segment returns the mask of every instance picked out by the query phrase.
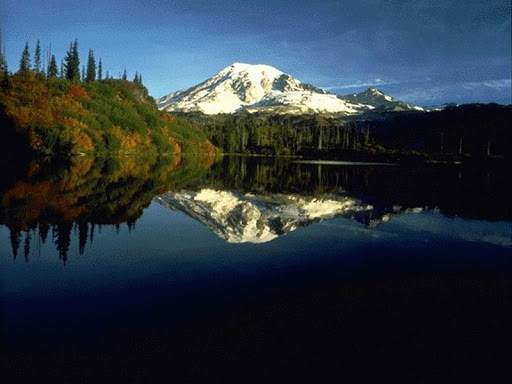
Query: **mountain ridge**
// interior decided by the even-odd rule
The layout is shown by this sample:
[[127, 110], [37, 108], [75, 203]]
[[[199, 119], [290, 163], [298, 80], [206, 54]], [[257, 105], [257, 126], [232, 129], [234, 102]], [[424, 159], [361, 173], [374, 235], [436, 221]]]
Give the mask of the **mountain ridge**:
[[375, 109], [394, 110], [422, 110], [421, 108], [400, 101], [396, 101], [391, 97], [378, 90], [371, 88], [361, 93], [342, 96], [330, 93], [316, 86], [302, 82], [294, 77], [271, 66], [262, 64], [233, 63], [210, 78], [192, 87], [173, 92], [156, 100], [157, 105], [160, 110], [172, 112], [201, 112], [208, 115], [223, 114], [231, 114], [243, 112], [268, 112], [280, 114], [306, 114], [317, 113], [351, 115]]
[[370, 87], [359, 93], [354, 93], [342, 96], [343, 99], [353, 103], [365, 104], [373, 106], [376, 110], [395, 111], [402, 111], [411, 110], [424, 111], [424, 108], [416, 106], [412, 104], [397, 100], [374, 87]]

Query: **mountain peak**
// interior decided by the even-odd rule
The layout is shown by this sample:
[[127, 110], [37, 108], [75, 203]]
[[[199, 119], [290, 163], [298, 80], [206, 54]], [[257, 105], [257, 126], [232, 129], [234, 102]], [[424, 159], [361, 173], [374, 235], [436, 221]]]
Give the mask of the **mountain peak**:
[[235, 62], [200, 84], [186, 90], [181, 90], [170, 94], [157, 100], [158, 109], [169, 111], [189, 112], [198, 111], [207, 114], [214, 114], [261, 111], [266, 112], [288, 114], [326, 113], [341, 113], [348, 114], [357, 112], [357, 107], [341, 99], [337, 95], [329, 94], [322, 90], [311, 85], [303, 83], [289, 75], [269, 65], [259, 64], [251, 64]]
[[392, 97], [387, 95], [382, 91], [374, 87], [370, 87], [366, 89], [366, 90], [362, 92], [362, 94], [374, 96], [372, 97], [379, 97], [389, 101], [392, 101], [393, 99]]
[[423, 111], [424, 109], [420, 107], [397, 100], [374, 87], [368, 87], [365, 91], [355, 94], [342, 96], [342, 98], [350, 102], [363, 104], [372, 106], [376, 111], [401, 111], [412, 110]]
[[[270, 65], [235, 62], [203, 82], [191, 88], [171, 93], [157, 100], [157, 105], [160, 110], [175, 112], [201, 112], [207, 114], [228, 114], [240, 112], [261, 112], [283, 114], [299, 114], [330, 113], [348, 115], [370, 110], [375, 108], [396, 109], [399, 102], [375, 88], [368, 88], [365, 92], [346, 96], [331, 94], [310, 84], [304, 83]], [[402, 103], [399, 107], [403, 109], [410, 109], [408, 104]]]
[[236, 62], [222, 69], [217, 75], [215, 75], [212, 79], [218, 76], [223, 77], [228, 76], [234, 79], [244, 79], [246, 83], [251, 83], [251, 85], [258, 85], [263, 81], [271, 82], [283, 75], [283, 72], [269, 65], [259, 64], [252, 64]]
[[283, 73], [280, 71], [272, 66], [264, 64], [252, 64], [239, 62], [235, 62], [225, 68], [221, 72], [225, 70], [233, 70], [237, 72], [246, 71], [269, 71]]

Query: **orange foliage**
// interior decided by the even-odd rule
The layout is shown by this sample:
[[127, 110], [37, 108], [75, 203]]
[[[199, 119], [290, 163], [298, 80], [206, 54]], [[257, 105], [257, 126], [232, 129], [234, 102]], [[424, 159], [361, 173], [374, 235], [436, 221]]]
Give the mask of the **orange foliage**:
[[78, 130], [87, 128], [87, 125], [84, 123], [72, 117], [64, 117], [60, 120], [64, 123], [67, 128], [72, 129], [78, 129]]
[[72, 167], [77, 177], [82, 177], [88, 173], [91, 169], [94, 163], [94, 158], [90, 157], [81, 157], [83, 158], [79, 158], [79, 160], [75, 159], [73, 162], [73, 167]]
[[63, 220], [70, 221], [77, 217], [84, 211], [85, 207], [76, 205], [76, 196], [62, 193], [62, 186], [48, 182], [42, 182], [34, 184], [30, 184], [25, 182], [17, 182], [15, 186], [4, 195], [2, 201], [2, 206], [9, 206], [9, 201], [25, 201], [22, 217], [23, 217], [22, 230], [28, 230], [30, 222], [36, 221], [44, 211], [52, 211], [59, 212], [62, 216]]
[[41, 138], [34, 130], [30, 130], [29, 133], [29, 144], [31, 147], [32, 148], [40, 148], [43, 143], [42, 139]]
[[[0, 92], [0, 103], [5, 109], [5, 114], [13, 119], [16, 129], [27, 137], [30, 148], [48, 154], [61, 150], [68, 150], [72, 153], [83, 152], [94, 152], [96, 143], [101, 151], [104, 147], [98, 143], [107, 143], [108, 130], [99, 127], [104, 127], [104, 121], [100, 124], [94, 108], [95, 102], [84, 101], [96, 97], [94, 91], [89, 92], [82, 86], [57, 79], [54, 83], [39, 79], [33, 72], [16, 74], [12, 76], [12, 89]], [[119, 141], [120, 145], [118, 152], [122, 154], [159, 150], [158, 146], [162, 143], [162, 135], [169, 144], [172, 153], [182, 153], [184, 145], [188, 144], [188, 139], [181, 140], [173, 137], [168, 128], [159, 122], [156, 127], [149, 127], [146, 132], [134, 132], [119, 126], [114, 126], [111, 131]], [[169, 114], [162, 114], [158, 117], [170, 126], [174, 124], [180, 124], [180, 120], [177, 116]], [[115, 99], [131, 107], [134, 101], [122, 99], [120, 91], [116, 91]], [[215, 153], [215, 148], [209, 142], [204, 144], [204, 151], [208, 153]], [[107, 127], [115, 121], [106, 116]], [[155, 135], [151, 135], [156, 129], [162, 130]], [[131, 86], [129, 82], [124, 82], [124, 86]]]
[[76, 85], [72, 85], [74, 86], [71, 86], [67, 93], [67, 96], [73, 99], [84, 98], [91, 98], [91, 97], [84, 88], [81, 87]]
[[120, 140], [122, 152], [131, 152], [135, 150], [138, 145], [142, 140], [142, 135], [138, 134], [129, 133], [124, 131], [118, 126], [114, 126], [112, 130], [115, 136]]
[[209, 154], [213, 154], [216, 152], [216, 148], [208, 139], [206, 142], [202, 143], [200, 147], [202, 152]]
[[182, 146], [180, 142], [172, 136], [168, 138], [169, 143], [173, 149], [173, 152], [177, 154], [181, 153], [182, 151]]
[[164, 114], [161, 116], [161, 120], [167, 123], [175, 123], [177, 120], [176, 116], [169, 114]]
[[87, 133], [81, 133], [80, 132], [76, 138], [76, 146], [79, 151], [88, 152], [92, 151], [94, 149], [94, 145], [91, 139]]

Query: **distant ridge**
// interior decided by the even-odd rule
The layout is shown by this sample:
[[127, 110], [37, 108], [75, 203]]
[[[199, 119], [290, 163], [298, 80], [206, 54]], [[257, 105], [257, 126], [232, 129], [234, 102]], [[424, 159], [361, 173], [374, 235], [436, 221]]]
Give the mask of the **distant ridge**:
[[342, 96], [343, 99], [355, 104], [361, 104], [370, 105], [378, 110], [395, 111], [416, 110], [423, 111], [424, 109], [415, 105], [396, 100], [392, 97], [375, 88], [369, 88], [363, 92]]

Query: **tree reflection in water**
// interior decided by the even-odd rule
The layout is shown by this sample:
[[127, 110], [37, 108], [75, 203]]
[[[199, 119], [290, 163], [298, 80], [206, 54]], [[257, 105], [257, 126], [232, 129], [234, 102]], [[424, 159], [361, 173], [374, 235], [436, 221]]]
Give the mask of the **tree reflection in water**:
[[[250, 194], [252, 200], [273, 203], [271, 196], [290, 197], [305, 196], [307, 201], [329, 197], [355, 199], [359, 204], [372, 207], [354, 213], [351, 218], [371, 227], [394, 215], [417, 210], [438, 210], [445, 215], [484, 220], [510, 220], [512, 216], [506, 183], [507, 171], [503, 168], [476, 168], [453, 166], [424, 166], [415, 168], [398, 166], [306, 164], [287, 159], [228, 157], [218, 160], [212, 157], [190, 156], [150, 158], [124, 157], [97, 159], [82, 157], [58, 164], [43, 161], [33, 162], [21, 171], [13, 172], [4, 178], [0, 190], [0, 224], [9, 227], [13, 255], [15, 260], [21, 252], [27, 261], [33, 249], [37, 251], [50, 235], [61, 260], [66, 263], [72, 238], [77, 238], [79, 253], [83, 253], [88, 242], [92, 244], [96, 232], [106, 225], [118, 228], [125, 224], [129, 231], [133, 230], [144, 209], [151, 203], [154, 197], [169, 192], [211, 190], [243, 196]], [[173, 207], [186, 213], [190, 210]]]
[[63, 163], [35, 161], [14, 176], [14, 181], [0, 186], [0, 223], [9, 228], [13, 255], [15, 260], [22, 251], [27, 262], [33, 246], [37, 249], [47, 241], [49, 233], [56, 247], [60, 259], [66, 264], [72, 235], [78, 237], [79, 253], [83, 253], [88, 241], [92, 244], [96, 230], [106, 225], [120, 226], [125, 223], [130, 231], [134, 228], [137, 220], [156, 194], [183, 186], [206, 171], [215, 159], [208, 157], [175, 157], [141, 158], [123, 157], [96, 159], [88, 157], [75, 158]]

